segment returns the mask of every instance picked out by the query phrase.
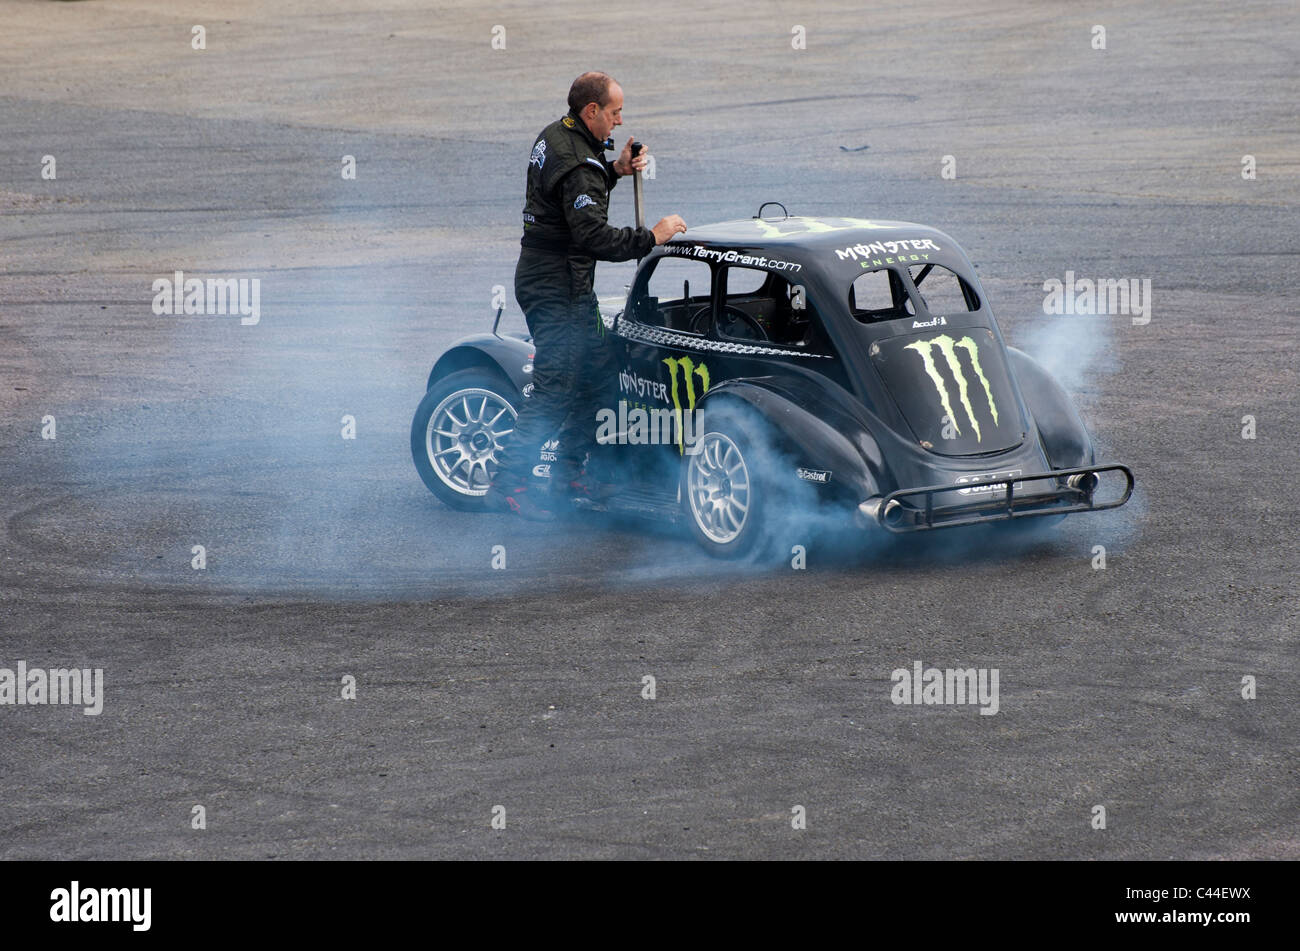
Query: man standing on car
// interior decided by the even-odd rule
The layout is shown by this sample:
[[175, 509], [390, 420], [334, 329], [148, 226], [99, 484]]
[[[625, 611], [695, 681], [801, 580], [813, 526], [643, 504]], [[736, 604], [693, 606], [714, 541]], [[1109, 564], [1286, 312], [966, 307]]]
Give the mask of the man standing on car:
[[[622, 261], [640, 257], [687, 227], [677, 214], [663, 218], [654, 228], [612, 228], [607, 222], [609, 194], [620, 176], [639, 173], [647, 165], [644, 155], [633, 156], [630, 137], [617, 160], [609, 163], [603, 152], [614, 147], [611, 133], [622, 121], [623, 94], [620, 86], [604, 72], [586, 72], [574, 81], [568, 95], [569, 113], [546, 127], [536, 139], [529, 159], [520, 256], [515, 274], [515, 296], [524, 312], [535, 350], [532, 395], [523, 401], [515, 428], [502, 452], [488, 500], [490, 507], [541, 520], [551, 519], [553, 503], [571, 494], [587, 495], [590, 476], [582, 471], [584, 457], [595, 448], [596, 404], [617, 373], [593, 291], [595, 260]], [[544, 442], [558, 439], [559, 449], [550, 464], [551, 499], [542, 498], [528, 486]]]

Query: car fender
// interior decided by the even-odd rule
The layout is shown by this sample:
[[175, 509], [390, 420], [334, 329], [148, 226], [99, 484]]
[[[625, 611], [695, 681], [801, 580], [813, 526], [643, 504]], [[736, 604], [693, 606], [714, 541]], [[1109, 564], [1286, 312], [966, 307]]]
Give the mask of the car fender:
[[855, 503], [877, 494], [882, 483], [883, 456], [877, 443], [871, 434], [854, 421], [837, 413], [829, 414], [829, 419], [812, 414], [781, 393], [752, 381], [727, 381], [710, 389], [700, 401], [698, 409], [717, 408], [728, 402], [738, 402], [746, 405], [774, 429], [779, 451], [788, 458], [789, 473], [777, 473], [782, 478], [799, 479], [798, 469], [829, 473], [826, 485], [832, 495], [848, 497]]
[[429, 375], [426, 390], [446, 375], [465, 369], [478, 367], [496, 370], [508, 378], [521, 393], [532, 380], [532, 361], [534, 350], [531, 338], [508, 334], [498, 335], [484, 333], [460, 339], [437, 359]]
[[1094, 464], [1094, 448], [1084, 423], [1067, 392], [1042, 365], [1023, 351], [1007, 345], [1006, 350], [1011, 368], [1037, 431], [1040, 443], [1051, 467], [1061, 469], [1085, 466]]

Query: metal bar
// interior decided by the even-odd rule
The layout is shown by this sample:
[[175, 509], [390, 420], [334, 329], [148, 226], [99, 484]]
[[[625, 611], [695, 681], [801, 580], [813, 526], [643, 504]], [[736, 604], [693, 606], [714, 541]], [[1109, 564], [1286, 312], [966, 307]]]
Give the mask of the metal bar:
[[[898, 490], [885, 497], [878, 510], [880, 524], [889, 531], [898, 533], [1076, 512], [1097, 511], [1120, 507], [1131, 498], [1134, 486], [1132, 471], [1121, 463], [1053, 471], [1012, 477], [1000, 476], [959, 484], [929, 486]], [[1098, 503], [1095, 498], [1074, 487], [1059, 485], [1055, 493], [1015, 497], [1014, 484], [1050, 480], [1060, 481], [1076, 474], [1096, 474], [1113, 471], [1123, 473], [1126, 487], [1121, 497]], [[934, 495], [983, 486], [1005, 486], [1005, 496], [980, 502], [949, 505], [935, 510]], [[922, 496], [926, 502], [922, 511], [912, 508], [913, 523], [890, 524], [882, 516], [889, 502]]]
[[[645, 227], [643, 187], [642, 173], [634, 169], [632, 173], [633, 177], [635, 216], [635, 224], [638, 229]], [[644, 147], [641, 142], [633, 141], [631, 149], [632, 158], [637, 157]]]

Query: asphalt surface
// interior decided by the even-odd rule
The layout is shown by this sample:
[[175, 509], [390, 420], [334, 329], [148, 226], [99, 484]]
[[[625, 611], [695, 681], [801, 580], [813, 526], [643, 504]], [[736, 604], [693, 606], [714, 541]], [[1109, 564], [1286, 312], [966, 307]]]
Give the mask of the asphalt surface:
[[[510, 5], [316, 4], [25, 3], [0, 3], [0, 666], [103, 668], [104, 709], [0, 705], [0, 858], [1300, 858], [1297, 545], [1297, 207], [1300, 203], [1300, 13], [1289, 3], [1096, 5], [888, 6], [656, 5], [590, 16], [588, 4]], [[1051, 363], [1076, 399], [1105, 459], [1130, 463], [1140, 486], [1133, 503], [1024, 540], [958, 531], [915, 542], [809, 538], [807, 568], [719, 565], [675, 530], [589, 519], [556, 528], [449, 511], [424, 490], [409, 459], [407, 430], [434, 358], [457, 337], [490, 326], [494, 285], [511, 286], [527, 150], [580, 70], [608, 68], [626, 88], [625, 127], [656, 154], [647, 211], [697, 224], [751, 215], [770, 198], [796, 212], [922, 221], [950, 233], [971, 255], [1008, 339]], [[891, 671], [914, 664], [999, 670], [999, 711], [891, 703]], [[261, 280], [260, 318], [154, 315], [152, 282], [174, 273]], [[1077, 276], [1151, 280], [1151, 319], [1044, 316], [1042, 283]], [[599, 289], [617, 292], [630, 268], [605, 265]], [[631, 188], [618, 189], [611, 215], [631, 220]], [[206, 50], [190, 48], [192, 25], [206, 26]]]

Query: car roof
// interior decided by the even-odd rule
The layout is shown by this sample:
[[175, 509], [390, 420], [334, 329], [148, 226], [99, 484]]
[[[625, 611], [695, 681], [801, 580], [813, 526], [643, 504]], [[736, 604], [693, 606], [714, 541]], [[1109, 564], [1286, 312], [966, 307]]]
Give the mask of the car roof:
[[899, 221], [853, 218], [792, 216], [787, 218], [746, 218], [692, 227], [683, 235], [675, 236], [671, 243], [698, 243], [724, 245], [778, 247], [796, 247], [802, 249], [842, 248], [856, 244], [920, 238], [941, 238], [950, 246], [956, 243], [944, 233], [924, 225]]

